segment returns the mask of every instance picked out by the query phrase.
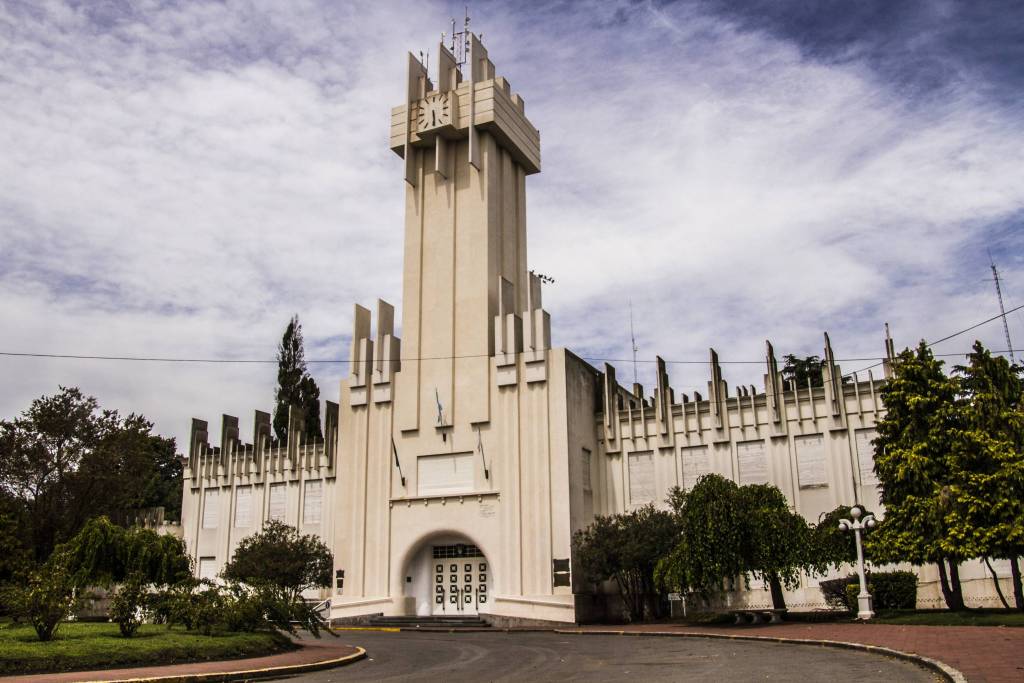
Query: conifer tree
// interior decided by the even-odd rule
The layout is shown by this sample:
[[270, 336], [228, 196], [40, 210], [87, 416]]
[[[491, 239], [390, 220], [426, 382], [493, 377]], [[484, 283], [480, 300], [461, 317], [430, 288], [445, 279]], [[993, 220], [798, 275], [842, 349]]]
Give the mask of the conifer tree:
[[877, 423], [878, 436], [875, 442], [875, 470], [881, 485], [881, 501], [885, 507], [885, 519], [865, 541], [875, 561], [908, 562], [917, 565], [935, 562], [938, 567], [943, 595], [949, 609], [964, 609], [964, 604], [957, 564], [974, 555], [944, 542], [949, 522], [952, 455], [962, 416], [956, 380], [945, 375], [941, 365], [922, 340], [915, 352], [905, 348], [893, 362], [894, 375], [882, 388], [881, 395], [887, 410], [885, 417]]
[[1007, 359], [993, 356], [980, 342], [976, 341], [967, 366], [956, 366], [964, 402], [963, 426], [953, 452], [951, 476], [953, 480], [949, 490], [951, 512], [944, 542], [946, 546], [974, 556], [1005, 558], [1011, 562], [1014, 597], [1017, 609], [1024, 609], [1024, 595], [1018, 557], [1024, 554], [1024, 389], [1023, 368], [1009, 363]]
[[297, 315], [294, 315], [289, 322], [278, 348], [278, 385], [275, 395], [275, 407], [273, 419], [273, 426], [276, 437], [281, 443], [288, 443], [288, 415], [290, 405], [304, 410], [304, 437], [309, 440], [322, 439], [320, 423], [319, 389], [313, 379], [308, 373], [304, 355], [302, 329]]

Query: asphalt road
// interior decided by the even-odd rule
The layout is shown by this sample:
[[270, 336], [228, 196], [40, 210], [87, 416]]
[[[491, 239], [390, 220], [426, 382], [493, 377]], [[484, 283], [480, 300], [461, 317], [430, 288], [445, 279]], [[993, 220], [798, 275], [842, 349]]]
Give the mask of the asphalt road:
[[292, 679], [317, 683], [359, 681], [619, 681], [713, 681], [782, 680], [806, 683], [813, 681], [936, 681], [934, 674], [911, 663], [866, 653], [816, 646], [693, 638], [569, 635], [549, 633], [437, 633], [350, 631], [340, 633], [342, 641], [366, 648], [368, 658], [346, 667], [296, 676]]

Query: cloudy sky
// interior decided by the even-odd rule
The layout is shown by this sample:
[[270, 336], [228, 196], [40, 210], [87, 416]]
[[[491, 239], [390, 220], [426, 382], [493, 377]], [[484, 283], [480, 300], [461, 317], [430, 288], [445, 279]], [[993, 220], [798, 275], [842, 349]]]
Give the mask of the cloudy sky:
[[[527, 180], [530, 266], [557, 279], [545, 292], [555, 343], [592, 358], [629, 358], [629, 301], [633, 303], [639, 357], [702, 362], [713, 345], [725, 361], [758, 361], [769, 338], [779, 353], [819, 354], [826, 329], [840, 358], [877, 357], [886, 320], [900, 346], [941, 337], [998, 313], [986, 250], [1001, 268], [1008, 308], [1024, 302], [1024, 9], [1018, 1], [603, 2], [473, 3], [473, 24], [541, 132], [544, 171]], [[440, 2], [243, 1], [215, 2], [0, 0], [0, 351], [270, 360], [290, 314], [302, 318], [309, 359], [346, 359], [353, 302], [369, 305], [379, 296], [400, 305], [403, 186], [401, 161], [387, 149], [389, 109], [403, 98], [405, 52], [429, 49], [463, 5]], [[271, 407], [276, 367], [268, 364], [175, 364], [0, 357], [0, 417], [11, 417], [60, 385], [77, 385], [108, 407], [145, 413], [162, 433], [183, 438], [192, 415], [217, 423], [223, 411], [251, 421], [251, 410]], [[935, 347], [940, 354], [965, 351], [975, 335], [997, 350], [1006, 346], [998, 321]], [[707, 382], [706, 365], [679, 364], [669, 367], [677, 391], [689, 392]], [[312, 365], [324, 398], [335, 399], [344, 364]], [[723, 369], [729, 383], [760, 383], [761, 365], [735, 363]], [[1016, 347], [1024, 346], [1024, 315], [1008, 318]], [[616, 363], [623, 382], [632, 377], [630, 363]], [[850, 360], [842, 368], [853, 371], [871, 363]]]

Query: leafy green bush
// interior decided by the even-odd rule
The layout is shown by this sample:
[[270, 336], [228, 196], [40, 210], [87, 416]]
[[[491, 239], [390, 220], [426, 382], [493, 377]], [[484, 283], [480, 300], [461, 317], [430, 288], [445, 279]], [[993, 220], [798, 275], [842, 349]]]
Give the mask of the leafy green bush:
[[14, 616], [27, 620], [32, 625], [40, 641], [50, 641], [59, 626], [75, 609], [79, 602], [74, 583], [64, 564], [56, 554], [37, 571], [32, 573], [25, 584], [10, 586], [5, 592], [5, 602]]
[[267, 596], [265, 592], [236, 584], [231, 587], [229, 596], [225, 606], [223, 617], [224, 625], [229, 631], [240, 632], [251, 632], [267, 626], [268, 622], [268, 613]]
[[[852, 583], [848, 583], [846, 587], [846, 599], [847, 607], [850, 611], [855, 613], [859, 611], [858, 600], [859, 592], [860, 594], [859, 582]], [[867, 587], [869, 593], [873, 593], [873, 586], [869, 583]]]
[[191, 593], [186, 603], [186, 608], [188, 615], [189, 628], [194, 629], [205, 635], [210, 635], [220, 621], [228, 603], [221, 587], [207, 580], [199, 582], [199, 588]]
[[849, 577], [843, 577], [819, 582], [819, 588], [823, 595], [825, 602], [831, 607], [838, 609], [849, 609], [849, 605], [847, 601], [846, 589], [849, 584]]
[[917, 587], [918, 580], [915, 573], [907, 571], [891, 571], [889, 572], [874, 572], [870, 574], [871, 591], [876, 609], [914, 609], [916, 605]]
[[146, 616], [146, 599], [147, 591], [139, 576], [135, 575], [126, 580], [117, 591], [112, 599], [109, 612], [111, 620], [118, 624], [122, 637], [132, 637]]

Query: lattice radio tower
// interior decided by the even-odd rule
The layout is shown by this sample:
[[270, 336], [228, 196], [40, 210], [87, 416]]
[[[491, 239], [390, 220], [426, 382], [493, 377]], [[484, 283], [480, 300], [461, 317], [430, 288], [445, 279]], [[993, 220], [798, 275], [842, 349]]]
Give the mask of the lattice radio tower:
[[992, 272], [996, 290], [1004, 331], [1009, 357], [1012, 364], [1015, 364], [1015, 358], [1005, 311], [1004, 303], [1001, 288], [1000, 275], [992, 257], [991, 252], [989, 252], [990, 260], [990, 265]]

